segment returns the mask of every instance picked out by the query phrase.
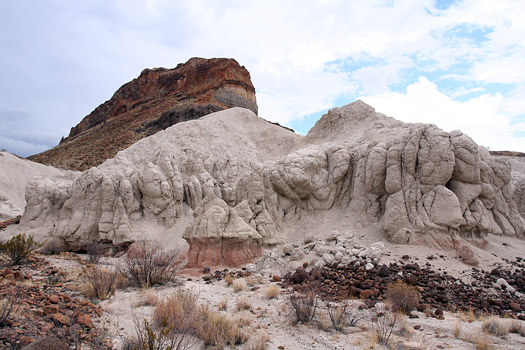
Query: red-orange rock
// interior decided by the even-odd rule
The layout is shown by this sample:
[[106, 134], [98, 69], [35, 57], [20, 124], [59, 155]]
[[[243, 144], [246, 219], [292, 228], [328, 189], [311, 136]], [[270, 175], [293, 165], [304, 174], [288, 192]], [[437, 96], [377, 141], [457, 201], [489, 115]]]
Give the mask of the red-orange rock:
[[52, 320], [64, 325], [68, 325], [67, 326], [71, 325], [71, 320], [66, 315], [59, 313], [53, 313], [55, 314], [51, 314], [50, 317]]
[[29, 344], [35, 341], [34, 340], [32, 337], [26, 336], [21, 336], [19, 339], [20, 344], [25, 345]]
[[364, 299], [368, 299], [374, 296], [374, 291], [369, 289], [365, 289], [367, 290], [362, 290], [360, 293], [360, 298]]
[[83, 313], [80, 313], [77, 317], [77, 321], [81, 326], [91, 328], [93, 327], [93, 324], [91, 316]]
[[59, 309], [57, 305], [45, 305], [42, 310], [45, 315], [58, 313]]

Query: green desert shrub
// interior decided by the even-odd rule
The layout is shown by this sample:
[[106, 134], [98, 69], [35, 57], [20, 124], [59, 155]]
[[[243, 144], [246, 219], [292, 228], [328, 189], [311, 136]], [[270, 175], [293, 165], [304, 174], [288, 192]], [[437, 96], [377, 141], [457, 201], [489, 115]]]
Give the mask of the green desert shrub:
[[27, 238], [25, 234], [18, 234], [7, 241], [0, 244], [0, 252], [5, 255], [11, 260], [13, 264], [17, 265], [27, 258], [31, 252], [40, 245], [35, 241], [31, 235], [27, 236]]

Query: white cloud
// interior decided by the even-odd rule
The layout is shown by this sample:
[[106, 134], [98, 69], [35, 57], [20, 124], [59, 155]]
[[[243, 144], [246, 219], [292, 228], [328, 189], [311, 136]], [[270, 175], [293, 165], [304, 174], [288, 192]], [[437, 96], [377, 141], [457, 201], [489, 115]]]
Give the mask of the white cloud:
[[[0, 38], [4, 44], [0, 56], [0, 107], [27, 112], [42, 120], [35, 125], [65, 132], [99, 104], [108, 99], [119, 86], [137, 76], [143, 68], [156, 66], [173, 67], [191, 57], [233, 57], [250, 71], [257, 93], [260, 114], [264, 118], [284, 123], [332, 106], [338, 95], [355, 95], [359, 83], [361, 93], [373, 96], [391, 96], [392, 106], [396, 97], [405, 102], [404, 95], [391, 93], [392, 85], [409, 80], [403, 75], [412, 65], [428, 72], [451, 70], [449, 76], [470, 83], [467, 90], [446, 91], [452, 96], [479, 90], [484, 83], [511, 83], [519, 85], [508, 95], [482, 96], [459, 105], [473, 108], [492, 107], [492, 114], [504, 119], [525, 113], [522, 100], [525, 75], [525, 43], [523, 39], [525, 2], [520, 0], [463, 0], [443, 11], [433, 9], [435, 1], [336, 0], [291, 2], [270, 0], [247, 1], [233, 0], [214, 1], [130, 0], [106, 1], [80, 0], [73, 3], [56, 0], [38, 2], [21, 1], [0, 3]], [[450, 108], [450, 113], [458, 108], [451, 99], [418, 81], [421, 99], [432, 98], [427, 102], [421, 102], [420, 107], [430, 106], [438, 100]], [[450, 37], [445, 34], [457, 27], [487, 30], [487, 39], [481, 43], [460, 37]], [[362, 65], [349, 72], [341, 67], [332, 71], [330, 62], [349, 59]], [[471, 124], [483, 130], [485, 121], [494, 128], [492, 119]], [[468, 66], [461, 71], [451, 71], [458, 62]], [[428, 115], [436, 117], [435, 123], [440, 124], [442, 117], [429, 110]], [[459, 122], [455, 128], [464, 128]]]
[[472, 69], [472, 79], [482, 81], [488, 83], [521, 84], [525, 81], [525, 50], [521, 53], [506, 57], [499, 57], [475, 63]]
[[525, 151], [525, 138], [518, 138], [514, 136], [515, 126], [511, 126], [511, 119], [502, 112], [503, 98], [500, 94], [492, 95], [487, 94], [462, 102], [453, 100], [438, 90], [437, 86], [424, 77], [420, 77], [417, 82], [408, 86], [406, 93], [388, 93], [371, 96], [360, 97], [363, 101], [373, 106], [377, 111], [404, 121], [413, 123], [418, 122], [435, 124], [446, 131], [450, 131], [458, 129], [469, 135], [479, 144], [495, 150], [512, 150]]

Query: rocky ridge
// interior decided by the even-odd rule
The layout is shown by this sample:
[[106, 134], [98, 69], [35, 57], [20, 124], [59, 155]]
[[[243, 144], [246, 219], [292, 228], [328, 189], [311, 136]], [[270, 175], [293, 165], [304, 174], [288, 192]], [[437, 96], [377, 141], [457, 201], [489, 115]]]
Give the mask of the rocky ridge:
[[242, 107], [252, 110], [256, 115], [258, 110], [254, 88], [248, 71], [233, 59], [217, 58], [211, 59], [194, 58], [172, 69], [160, 68], [146, 69], [135, 79], [125, 84], [115, 92], [111, 99], [100, 105], [77, 125], [71, 129], [69, 136], [62, 139], [59, 145], [52, 149], [30, 157], [32, 161], [79, 170], [85, 170], [115, 156], [117, 152], [128, 147], [137, 141], [167, 127], [182, 121], [199, 118], [207, 114], [232, 107]]
[[519, 190], [511, 180], [511, 169], [508, 161], [491, 156], [487, 150], [478, 146], [466, 135], [458, 131], [447, 133], [430, 124], [406, 124], [378, 113], [364, 102], [358, 101], [341, 108], [335, 108], [321, 118], [307, 135], [303, 137], [266, 122], [247, 109], [235, 108], [211, 114], [196, 120], [176, 125], [140, 141], [99, 166], [86, 171], [71, 181], [49, 179], [43, 191], [41, 183], [33, 182], [27, 188], [28, 205], [21, 222], [23, 228], [45, 239], [51, 236], [73, 249], [80, 249], [91, 240], [123, 244], [149, 236], [175, 243], [183, 236], [189, 246], [188, 265], [239, 265], [262, 255], [261, 247], [298, 238], [288, 237], [290, 229], [310, 217], [339, 212], [344, 214], [336, 219], [364, 227], [375, 225], [381, 228], [394, 243], [419, 244], [461, 250], [465, 239], [482, 248], [489, 234], [524, 238], [524, 219], [516, 200]]

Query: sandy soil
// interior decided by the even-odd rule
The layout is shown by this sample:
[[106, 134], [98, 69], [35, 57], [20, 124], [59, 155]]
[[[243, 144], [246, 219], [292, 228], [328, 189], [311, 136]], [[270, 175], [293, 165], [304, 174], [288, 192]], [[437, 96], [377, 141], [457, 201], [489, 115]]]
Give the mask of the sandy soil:
[[[373, 335], [370, 319], [375, 310], [362, 310], [363, 319], [354, 327], [347, 328], [342, 332], [337, 332], [331, 329], [325, 304], [321, 302], [315, 321], [310, 324], [295, 324], [295, 317], [289, 305], [288, 292], [282, 289], [278, 299], [267, 300], [265, 290], [276, 282], [271, 282], [268, 275], [263, 276], [256, 274], [243, 280], [246, 286], [243, 291], [237, 292], [223, 280], [206, 283], [201, 277], [198, 270], [184, 270], [175, 285], [147, 289], [131, 288], [119, 290], [108, 300], [99, 302], [106, 314], [97, 322], [109, 332], [117, 349], [121, 347], [124, 339], [134, 336], [134, 318], [149, 318], [153, 314], [154, 306], [149, 304], [155, 299], [164, 298], [179, 289], [190, 290], [197, 294], [199, 303], [207, 304], [215, 310], [219, 310], [218, 304], [227, 301], [227, 309], [223, 312], [233, 319], [242, 319], [247, 326], [243, 327], [253, 341], [261, 335], [268, 335], [267, 349], [385, 349], [389, 347], [377, 343]], [[444, 313], [444, 320], [439, 320], [418, 312], [413, 313], [420, 318], [412, 319], [403, 316], [399, 328], [391, 338], [391, 345], [396, 349], [477, 349], [476, 341], [480, 340], [489, 344], [491, 349], [525, 349], [525, 337], [512, 333], [504, 337], [498, 337], [482, 332], [482, 323], [488, 316], [477, 319], [465, 314]], [[413, 246], [393, 245], [371, 231], [355, 236], [364, 245], [382, 240], [385, 244], [381, 261], [386, 263], [397, 261], [404, 255], [409, 255], [413, 261], [427, 262], [426, 256], [433, 254], [437, 259], [429, 261], [434, 269], [444, 271], [467, 279], [471, 267], [464, 264], [456, 257], [455, 252], [436, 251], [428, 248]], [[506, 264], [504, 258], [513, 260], [515, 256], [525, 256], [525, 242], [507, 237], [490, 237], [491, 242], [485, 250], [476, 250], [482, 261], [480, 268], [487, 269]], [[62, 269], [78, 267], [78, 261], [63, 259], [51, 259], [52, 263]], [[247, 300], [251, 306], [250, 310], [237, 311], [236, 302], [241, 298]], [[506, 319], [499, 319], [503, 323], [518, 322], [525, 328], [525, 321], [517, 321]], [[249, 342], [234, 348], [239, 349], [251, 349]], [[116, 258], [104, 259], [104, 263], [117, 263]], [[356, 308], [361, 302], [355, 299], [352, 303]], [[202, 348], [202, 344], [198, 344], [193, 349]]]

